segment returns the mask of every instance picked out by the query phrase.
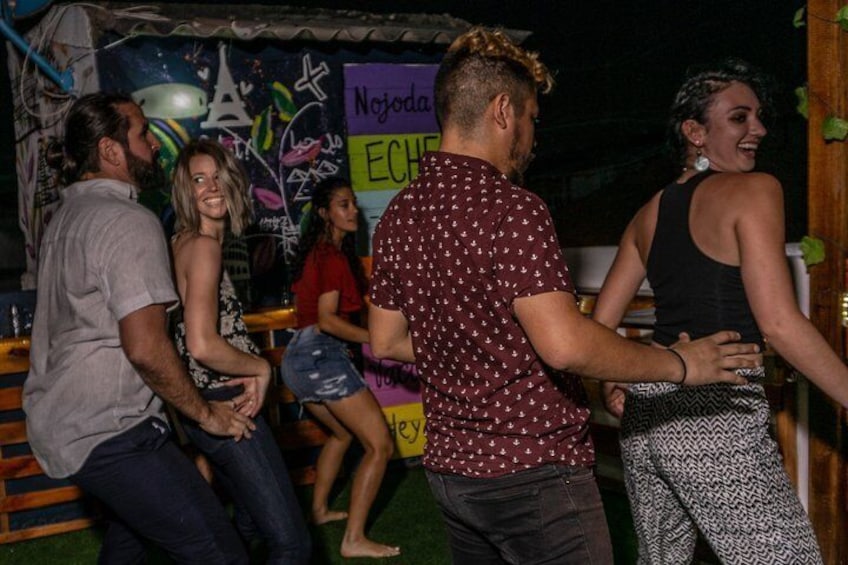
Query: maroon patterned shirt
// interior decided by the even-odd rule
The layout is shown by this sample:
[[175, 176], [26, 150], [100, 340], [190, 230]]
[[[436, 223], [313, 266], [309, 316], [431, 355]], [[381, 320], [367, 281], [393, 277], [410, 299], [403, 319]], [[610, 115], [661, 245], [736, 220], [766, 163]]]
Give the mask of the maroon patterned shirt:
[[377, 307], [401, 311], [409, 323], [419, 373], [424, 382], [423, 395], [427, 441], [423, 463], [430, 471], [476, 477], [493, 477], [550, 463], [585, 466], [594, 464], [594, 451], [588, 432], [589, 410], [581, 381], [575, 376], [553, 371], [538, 357], [513, 313], [513, 299], [554, 291], [574, 292], [547, 207], [538, 197], [514, 185], [490, 163], [475, 158], [445, 153], [425, 153], [419, 176], [392, 200], [377, 227], [374, 238], [374, 266], [371, 284], [371, 300]]

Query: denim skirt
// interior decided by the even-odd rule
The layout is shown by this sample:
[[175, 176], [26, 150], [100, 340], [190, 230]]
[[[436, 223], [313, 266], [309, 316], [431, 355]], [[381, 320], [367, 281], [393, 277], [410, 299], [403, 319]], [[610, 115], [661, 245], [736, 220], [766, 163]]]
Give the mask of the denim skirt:
[[353, 362], [347, 343], [330, 335], [320, 332], [316, 326], [312, 325], [297, 331], [289, 342], [281, 367], [281, 374], [284, 382], [301, 403], [308, 402], [320, 403], [337, 400], [350, 396], [368, 386]]

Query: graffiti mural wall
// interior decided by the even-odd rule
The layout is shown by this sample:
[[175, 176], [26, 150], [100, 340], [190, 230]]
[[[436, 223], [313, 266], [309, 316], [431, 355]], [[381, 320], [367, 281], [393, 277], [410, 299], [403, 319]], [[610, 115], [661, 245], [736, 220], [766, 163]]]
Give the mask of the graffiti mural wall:
[[[237, 281], [246, 284], [247, 273], [254, 275], [258, 288], [252, 301], [283, 299], [287, 280], [284, 261], [294, 249], [299, 235], [298, 223], [302, 206], [309, 198], [312, 184], [329, 176], [349, 174], [344, 137], [341, 63], [326, 55], [308, 50], [288, 52], [271, 45], [240, 44], [177, 38], [159, 38], [133, 41], [101, 54], [98, 61], [102, 89], [128, 91], [142, 106], [162, 147], [160, 158], [167, 170], [171, 167], [180, 148], [191, 138], [205, 136], [216, 138], [235, 152], [250, 174], [256, 224], [245, 240], [228, 245], [228, 265]], [[169, 224], [169, 196], [166, 189], [145, 203], [162, 214], [164, 223]], [[107, 36], [102, 41], [115, 40]]]
[[[302, 207], [309, 201], [313, 184], [329, 176], [350, 177], [364, 208], [360, 249], [368, 255], [370, 235], [389, 198], [417, 172], [417, 160], [425, 149], [437, 149], [439, 139], [432, 100], [435, 64], [379, 63], [350, 63], [350, 53], [284, 49], [278, 44], [257, 42], [241, 43], [173, 37], [135, 39], [98, 55], [101, 89], [129, 91], [143, 108], [162, 147], [160, 158], [166, 169], [170, 169], [180, 148], [191, 138], [202, 136], [214, 137], [233, 150], [250, 174], [256, 224], [243, 240], [227, 242], [228, 267], [244, 298], [258, 306], [287, 302], [289, 281], [286, 264], [297, 244]], [[172, 228], [167, 187], [158, 194], [146, 195], [145, 203], [161, 215], [165, 225]], [[107, 44], [117, 39], [105, 34], [100, 40]]]
[[[256, 224], [243, 240], [228, 243], [228, 269], [236, 268], [233, 281], [255, 293], [247, 301], [253, 306], [278, 305], [287, 299], [288, 277], [286, 263], [298, 241], [300, 217], [316, 182], [333, 174], [350, 178], [359, 199], [363, 224], [358, 239], [360, 254], [370, 256], [370, 236], [389, 199], [416, 174], [421, 153], [439, 146], [432, 91], [436, 68], [450, 42], [472, 25], [447, 14], [370, 13], [358, 11], [254, 4], [226, 5], [160, 4], [114, 7], [90, 3], [53, 5], [24, 37], [54, 70], [73, 77], [72, 86], [57, 86], [22, 53], [8, 51], [7, 64], [12, 90], [20, 227], [25, 239], [26, 271], [21, 277], [22, 289], [35, 288], [41, 233], [60, 202], [61, 186], [55, 170], [46, 158], [52, 138], [61, 138], [63, 121], [75, 97], [102, 90], [119, 90], [131, 94], [142, 106], [162, 147], [161, 159], [167, 170], [186, 141], [201, 136], [215, 137], [233, 150], [249, 171]], [[173, 228], [168, 186], [140, 199], [160, 216], [167, 230]], [[527, 34], [516, 30], [519, 42]]]
[[[233, 284], [241, 284], [241, 294], [258, 307], [287, 301], [289, 280], [285, 264], [298, 242], [300, 218], [316, 181], [338, 175], [349, 178], [359, 200], [364, 229], [359, 233], [361, 255], [370, 255], [370, 237], [389, 199], [418, 174], [418, 162], [424, 151], [438, 149], [439, 139], [432, 93], [437, 64], [352, 62], [348, 55], [305, 49], [288, 52], [275, 45], [260, 46], [170, 38], [156, 41], [146, 40], [105, 54], [98, 59], [102, 88], [129, 91], [142, 106], [162, 147], [160, 158], [166, 167], [171, 167], [181, 146], [191, 137], [213, 136], [232, 148], [250, 174], [256, 224], [244, 240], [228, 242], [226, 257]], [[365, 348], [366, 375], [384, 411], [399, 457], [420, 456], [424, 445], [424, 418], [417, 375], [412, 365], [376, 360]], [[166, 226], [169, 222], [168, 195], [165, 191], [147, 205], [159, 211]]]

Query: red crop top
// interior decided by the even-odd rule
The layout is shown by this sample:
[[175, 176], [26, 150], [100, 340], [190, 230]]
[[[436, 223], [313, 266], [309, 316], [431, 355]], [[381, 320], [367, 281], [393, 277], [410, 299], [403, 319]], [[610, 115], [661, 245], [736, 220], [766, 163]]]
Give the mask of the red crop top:
[[363, 306], [363, 300], [358, 290], [355, 279], [350, 269], [347, 259], [341, 251], [332, 245], [324, 243], [316, 245], [307, 256], [301, 277], [292, 284], [292, 291], [295, 295], [295, 303], [297, 311], [298, 329], [318, 323], [318, 299], [322, 294], [336, 290], [340, 292], [338, 314], [346, 320], [351, 320], [351, 314], [359, 313]]

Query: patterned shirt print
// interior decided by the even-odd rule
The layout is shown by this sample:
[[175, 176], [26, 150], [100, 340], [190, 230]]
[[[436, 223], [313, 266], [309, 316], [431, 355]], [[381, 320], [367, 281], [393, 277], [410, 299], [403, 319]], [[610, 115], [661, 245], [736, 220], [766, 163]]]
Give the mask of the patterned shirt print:
[[377, 307], [401, 311], [409, 322], [418, 367], [422, 380], [427, 442], [423, 464], [432, 471], [475, 477], [493, 477], [550, 463], [585, 466], [594, 464], [594, 451], [588, 432], [589, 409], [580, 378], [557, 372], [543, 365], [512, 312], [514, 299], [554, 291], [575, 292], [547, 208], [537, 196], [510, 183], [506, 177], [486, 161], [444, 153], [426, 153], [422, 159], [420, 175], [390, 203], [373, 236], [374, 264], [370, 298]]
[[[219, 288], [219, 322], [218, 333], [229, 343], [241, 351], [258, 354], [258, 349], [249, 336], [247, 327], [243, 319], [243, 308], [236, 294], [228, 273], [224, 269]], [[178, 351], [183, 360], [187, 365], [190, 374], [196, 386], [202, 390], [219, 388], [223, 383], [232, 377], [221, 374], [202, 365], [192, 358], [186, 347], [186, 337], [185, 324], [182, 318], [182, 309], [180, 313], [175, 330], [175, 339]]]

